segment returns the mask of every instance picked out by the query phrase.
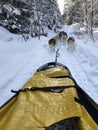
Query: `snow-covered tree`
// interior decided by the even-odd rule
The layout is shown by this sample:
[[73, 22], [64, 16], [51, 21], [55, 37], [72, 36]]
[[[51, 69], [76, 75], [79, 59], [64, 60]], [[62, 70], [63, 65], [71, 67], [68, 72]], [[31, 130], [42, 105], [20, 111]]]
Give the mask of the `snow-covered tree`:
[[25, 34], [31, 35], [33, 37], [35, 36], [46, 35], [45, 29], [43, 28], [48, 27], [49, 27], [54, 30], [55, 30], [60, 27], [61, 27], [62, 23], [62, 18], [58, 7], [57, 2], [56, 0], [22, 0], [1, 0], [0, 3], [0, 25], [5, 27], [10, 31], [14, 33]]
[[55, 0], [49, 0], [47, 6], [48, 10], [47, 8], [46, 18], [48, 25], [49, 28], [52, 29], [57, 30], [55, 29], [61, 27], [61, 25], [63, 22], [60, 11], [59, 10], [59, 6], [58, 8], [57, 1]]
[[[88, 26], [89, 25], [93, 22], [93, 27], [94, 26], [98, 27], [98, 0], [67, 0], [67, 1], [65, 0], [64, 3], [64, 12], [63, 17], [66, 23], [71, 24], [75, 22], [82, 23]], [[93, 18], [92, 17], [91, 19], [92, 14], [93, 12]], [[91, 20], [93, 19], [93, 21]]]
[[64, 0], [64, 9], [63, 13], [64, 11], [63, 17], [65, 24], [71, 24], [72, 22], [70, 20], [71, 23], [69, 23], [70, 16], [71, 15], [69, 15], [72, 7], [74, 3], [74, 2], [71, 1], [73, 0], [66, 0], [68, 1]]
[[2, 11], [0, 15], [2, 17], [3, 15], [3, 20], [1, 21], [3, 25], [4, 26], [10, 31], [14, 33], [27, 33], [27, 25], [29, 24], [29, 20], [28, 19], [30, 16], [29, 9], [31, 9], [31, 7], [30, 7], [28, 2], [27, 1], [17, 0], [5, 0], [7, 1], [3, 4], [2, 5]]

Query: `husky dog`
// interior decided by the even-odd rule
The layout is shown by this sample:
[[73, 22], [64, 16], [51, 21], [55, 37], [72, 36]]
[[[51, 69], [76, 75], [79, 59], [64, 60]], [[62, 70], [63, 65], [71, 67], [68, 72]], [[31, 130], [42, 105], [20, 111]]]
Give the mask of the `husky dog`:
[[51, 50], [55, 51], [56, 43], [56, 39], [52, 38], [48, 41], [49, 46]]
[[67, 42], [67, 40], [68, 36], [66, 32], [64, 32], [64, 34], [62, 38], [63, 45], [64, 44], [68, 43]]
[[75, 48], [75, 41], [74, 37], [69, 37], [67, 41], [68, 46], [68, 50], [71, 50], [69, 49], [74, 50]]
[[59, 37], [58, 33], [55, 37], [52, 38], [56, 40], [56, 44], [58, 44], [60, 40]]
[[59, 38], [62, 43], [65, 44], [66, 44], [66, 43], [68, 36], [66, 32], [62, 31], [59, 33]]
[[59, 40], [59, 35], [57, 33], [57, 35], [51, 38], [48, 42], [49, 45], [51, 50], [55, 51], [56, 46], [59, 44], [60, 38]]

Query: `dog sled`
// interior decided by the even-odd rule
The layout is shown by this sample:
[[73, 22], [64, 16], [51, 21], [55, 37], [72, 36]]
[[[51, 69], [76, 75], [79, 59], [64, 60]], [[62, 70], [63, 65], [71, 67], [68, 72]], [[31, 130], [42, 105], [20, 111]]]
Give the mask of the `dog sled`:
[[50, 62], [40, 67], [35, 73], [20, 90], [12, 90], [15, 94], [13, 97], [2, 106], [0, 108], [0, 130], [97, 130], [98, 128], [97, 123], [98, 125], [98, 105], [80, 88], [75, 81], [72, 76], [69, 70], [66, 66], [56, 62]]

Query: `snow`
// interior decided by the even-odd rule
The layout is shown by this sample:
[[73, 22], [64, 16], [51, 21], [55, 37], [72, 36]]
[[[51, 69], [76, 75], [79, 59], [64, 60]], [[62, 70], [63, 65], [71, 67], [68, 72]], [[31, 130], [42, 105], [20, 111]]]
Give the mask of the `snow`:
[[[52, 37], [56, 35], [54, 32], [48, 30], [49, 35], [46, 37], [41, 36], [40, 40], [37, 38], [31, 38], [27, 41], [23, 41], [25, 40], [19, 35], [12, 34], [2, 27], [0, 27], [0, 106], [4, 103], [10, 98], [14, 95], [11, 91], [13, 88], [13, 90], [17, 90], [21, 88], [35, 72], [39, 67], [48, 62], [50, 62], [55, 61], [55, 57], [56, 53], [51, 51], [48, 45], [48, 40]], [[62, 45], [62, 43], [58, 43], [62, 46], [60, 46], [59, 54], [60, 52], [60, 57], [58, 57], [58, 62], [64, 64], [68, 67], [72, 74], [72, 75], [81, 88], [90, 96], [91, 96], [93, 100], [97, 103], [98, 103], [98, 56], [98, 39], [94, 42], [93, 42], [88, 38], [81, 38], [79, 39], [76, 35], [75, 37], [75, 50], [71, 51], [69, 51], [68, 52], [67, 45]], [[65, 31], [68, 33], [68, 36], [74, 36], [73, 31], [73, 29], [74, 25], [70, 26], [65, 26], [65, 27], [61, 29]], [[97, 29], [96, 32], [98, 32]]]

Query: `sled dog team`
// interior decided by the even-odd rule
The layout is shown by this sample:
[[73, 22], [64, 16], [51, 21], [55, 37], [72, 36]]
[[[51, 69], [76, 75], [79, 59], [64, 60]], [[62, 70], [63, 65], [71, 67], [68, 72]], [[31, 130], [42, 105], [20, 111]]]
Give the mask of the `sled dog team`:
[[51, 50], [55, 51], [56, 45], [60, 42], [63, 44], [67, 44], [68, 46], [68, 50], [71, 50], [75, 48], [75, 41], [74, 37], [68, 37], [67, 33], [63, 31], [60, 31], [62, 32], [58, 32], [60, 33], [58, 34], [54, 37], [53, 37], [50, 39], [49, 39], [48, 43]]

